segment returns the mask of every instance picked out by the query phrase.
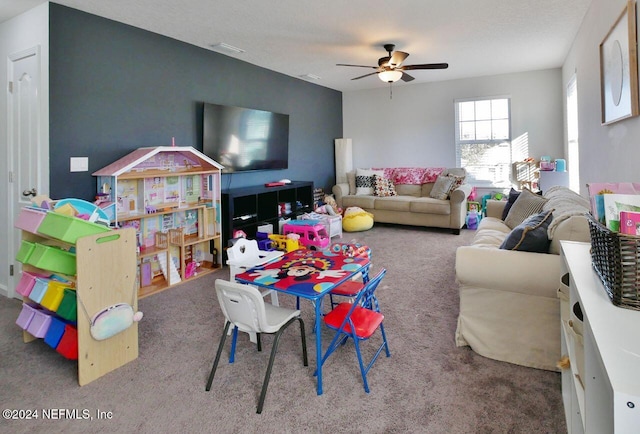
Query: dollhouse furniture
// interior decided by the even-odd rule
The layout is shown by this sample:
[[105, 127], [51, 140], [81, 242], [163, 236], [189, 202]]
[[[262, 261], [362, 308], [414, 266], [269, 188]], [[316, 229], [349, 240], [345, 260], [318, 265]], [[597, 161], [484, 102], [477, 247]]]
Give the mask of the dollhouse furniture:
[[144, 297], [163, 290], [186, 280], [203, 276], [221, 267], [220, 181], [222, 166], [192, 147], [160, 146], [140, 148], [94, 173], [97, 177], [98, 195], [101, 201], [115, 204], [116, 211], [113, 217], [113, 225], [117, 227], [132, 227], [136, 229], [138, 252], [139, 297]]

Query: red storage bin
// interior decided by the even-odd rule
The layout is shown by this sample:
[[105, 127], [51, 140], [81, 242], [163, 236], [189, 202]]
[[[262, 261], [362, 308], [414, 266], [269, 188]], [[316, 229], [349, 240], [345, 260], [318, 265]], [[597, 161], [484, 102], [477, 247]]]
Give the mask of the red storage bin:
[[56, 351], [66, 358], [72, 360], [78, 360], [78, 346], [77, 329], [66, 323], [64, 333], [57, 346]]

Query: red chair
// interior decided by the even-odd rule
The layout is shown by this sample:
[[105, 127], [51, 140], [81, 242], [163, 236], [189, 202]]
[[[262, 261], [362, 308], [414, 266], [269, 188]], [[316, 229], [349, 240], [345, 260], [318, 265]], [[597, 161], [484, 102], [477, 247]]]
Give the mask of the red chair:
[[[386, 269], [382, 269], [375, 277], [371, 279], [357, 295], [353, 303], [344, 302], [340, 304], [324, 316], [324, 321], [327, 327], [337, 331], [321, 361], [323, 365], [329, 356], [340, 346], [345, 343], [349, 338], [353, 339], [365, 390], [369, 394], [369, 388], [366, 375], [384, 348], [387, 357], [391, 356], [383, 324], [384, 316], [380, 311], [378, 302], [374, 294], [382, 279], [386, 273]], [[360, 349], [360, 342], [367, 340], [373, 336], [378, 329], [380, 329], [382, 341], [375, 354], [367, 365], [365, 366]]]

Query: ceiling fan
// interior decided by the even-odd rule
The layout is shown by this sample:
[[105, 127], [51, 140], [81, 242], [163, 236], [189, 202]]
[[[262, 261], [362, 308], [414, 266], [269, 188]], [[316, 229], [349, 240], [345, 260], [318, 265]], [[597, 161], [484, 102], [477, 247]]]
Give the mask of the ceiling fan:
[[402, 66], [402, 62], [410, 55], [408, 53], [400, 51], [393, 51], [396, 45], [392, 44], [386, 44], [382, 47], [388, 52], [388, 56], [382, 57], [378, 60], [378, 66], [371, 66], [344, 64], [337, 64], [337, 66], [362, 67], [375, 69], [377, 71], [353, 78], [352, 80], [357, 80], [371, 75], [378, 74], [379, 79], [385, 82], [392, 83], [401, 79], [407, 83], [415, 78], [404, 71], [413, 70], [436, 69], [444, 69], [448, 68], [448, 63], [434, 63], [426, 64], [406, 65]]

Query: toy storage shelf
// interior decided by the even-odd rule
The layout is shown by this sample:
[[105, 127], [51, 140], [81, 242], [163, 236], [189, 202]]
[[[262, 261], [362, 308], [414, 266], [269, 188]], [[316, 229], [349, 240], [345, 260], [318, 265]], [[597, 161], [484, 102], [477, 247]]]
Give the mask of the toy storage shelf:
[[[135, 227], [139, 251], [137, 257], [139, 297], [143, 298], [189, 280], [203, 276], [220, 268], [221, 260], [221, 207], [220, 178], [222, 166], [192, 147], [159, 147], [140, 148], [92, 174], [98, 177], [98, 195], [115, 204], [114, 223], [120, 227]], [[160, 242], [156, 234], [164, 234]]]
[[313, 182], [305, 181], [295, 181], [284, 186], [268, 187], [261, 185], [222, 190], [222, 239], [225, 248], [236, 230], [243, 230], [249, 238], [255, 238], [257, 227], [264, 224], [272, 224], [274, 228], [274, 233], [278, 231], [278, 222], [280, 218], [289, 218], [313, 211]]
[[[22, 240], [66, 248], [74, 246], [76, 251], [76, 276], [62, 276], [75, 283], [77, 299], [82, 301], [89, 315], [93, 315], [102, 309], [118, 303], [130, 303], [135, 292], [136, 262], [136, 238], [134, 229], [120, 230], [85, 236], [78, 239], [75, 246], [56, 239], [22, 230]], [[137, 358], [138, 354], [138, 326], [136, 322], [126, 330], [108, 339], [100, 341], [94, 340], [90, 333], [90, 321], [78, 302], [77, 307], [78, 382], [80, 386], [87, 384]], [[23, 271], [34, 273], [51, 273], [50, 270], [38, 268], [28, 264], [22, 264]], [[23, 339], [25, 343], [38, 339], [27, 331], [23, 331]], [[133, 307], [137, 310], [137, 296], [133, 301]], [[31, 299], [24, 297], [24, 301], [33, 304]]]
[[[599, 278], [593, 269], [590, 250], [592, 244], [567, 241], [561, 241], [561, 248], [563, 261], [562, 274], [567, 274], [568, 297], [561, 298], [561, 353], [570, 357], [570, 366], [562, 371], [562, 393], [568, 433], [637, 433], [640, 422], [640, 372], [638, 368], [640, 313], [633, 310], [615, 306], [609, 298]], [[572, 308], [578, 302], [583, 316], [581, 329], [571, 323], [577, 321]], [[580, 336], [575, 330], [582, 331]]]

